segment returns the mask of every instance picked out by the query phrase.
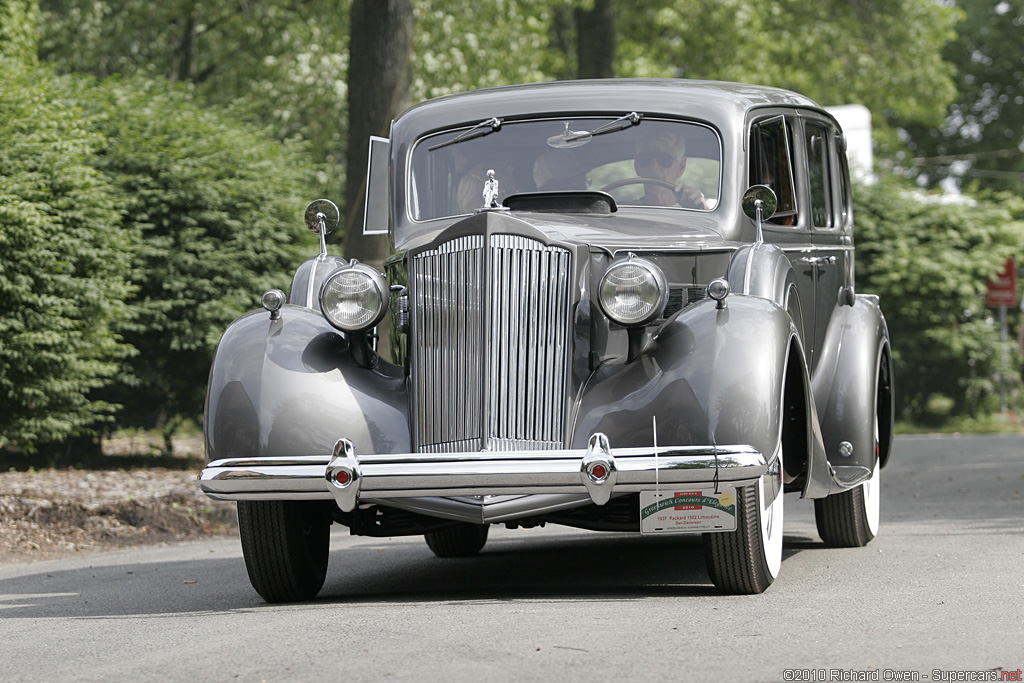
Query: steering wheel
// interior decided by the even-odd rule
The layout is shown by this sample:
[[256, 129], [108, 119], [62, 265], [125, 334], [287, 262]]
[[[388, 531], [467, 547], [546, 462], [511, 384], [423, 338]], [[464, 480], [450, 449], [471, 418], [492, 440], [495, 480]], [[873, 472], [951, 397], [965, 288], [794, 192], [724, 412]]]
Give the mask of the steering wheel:
[[676, 187], [671, 183], [657, 179], [640, 177], [633, 177], [614, 181], [602, 187], [600, 191], [605, 192], [628, 185], [635, 184], [651, 184], [661, 186], [675, 191]]

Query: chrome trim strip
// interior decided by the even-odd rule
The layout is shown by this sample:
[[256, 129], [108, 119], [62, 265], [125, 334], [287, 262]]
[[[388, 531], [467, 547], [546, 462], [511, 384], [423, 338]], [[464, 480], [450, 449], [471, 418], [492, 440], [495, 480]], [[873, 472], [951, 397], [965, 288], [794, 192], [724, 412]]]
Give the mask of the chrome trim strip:
[[[440, 518], [480, 524], [496, 523], [561, 511], [583, 506], [592, 502], [589, 496], [569, 494], [536, 494], [530, 495], [459, 497], [387, 498], [385, 505], [392, 507]], [[367, 498], [364, 503], [384, 502]]]
[[873, 471], [868, 468], [860, 466], [840, 466], [830, 465], [831, 472], [833, 480], [840, 485], [833, 490], [846, 490], [852, 488], [870, 480], [873, 475]]
[[[327, 255], [324, 251], [316, 258], [309, 271], [307, 282], [306, 300], [305, 307], [314, 311], [314, 302], [319, 295], [319, 291], [314, 291], [314, 285], [316, 281], [318, 270], [320, 265], [325, 262]], [[323, 240], [323, 236], [321, 233], [321, 243]]]
[[[209, 463], [199, 476], [200, 488], [213, 498], [229, 500], [310, 498], [335, 499], [342, 509], [351, 509], [367, 500], [437, 496], [533, 494], [580, 494], [601, 505], [614, 494], [642, 491], [657, 486], [710, 482], [714, 479], [739, 485], [753, 481], [766, 472], [768, 465], [765, 456], [749, 446], [696, 446], [658, 447], [656, 454], [652, 447], [609, 449], [604, 435], [595, 434], [588, 449], [535, 450], [515, 452], [475, 452], [422, 454], [356, 455], [347, 440], [340, 440], [335, 455], [289, 457], [269, 459], [224, 459]], [[600, 484], [588, 476], [588, 467], [597, 461], [616, 474]], [[348, 471], [351, 481], [341, 496], [327, 478], [340, 470]]]

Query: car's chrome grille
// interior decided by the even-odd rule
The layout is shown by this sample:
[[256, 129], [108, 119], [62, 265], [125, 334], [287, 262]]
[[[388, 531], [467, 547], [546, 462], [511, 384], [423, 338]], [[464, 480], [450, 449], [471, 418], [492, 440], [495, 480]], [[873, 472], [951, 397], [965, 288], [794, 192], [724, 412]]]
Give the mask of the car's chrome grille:
[[568, 379], [568, 343], [570, 326], [571, 260], [570, 251], [516, 235], [492, 235], [485, 250], [483, 236], [460, 237], [413, 257], [411, 279], [413, 339], [412, 357], [417, 447], [422, 452], [563, 447]]

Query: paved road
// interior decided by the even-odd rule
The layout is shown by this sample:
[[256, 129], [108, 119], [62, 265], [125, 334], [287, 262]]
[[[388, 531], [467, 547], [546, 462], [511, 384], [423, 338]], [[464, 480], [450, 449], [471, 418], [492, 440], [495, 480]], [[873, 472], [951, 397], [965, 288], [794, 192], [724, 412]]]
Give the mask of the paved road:
[[482, 555], [472, 560], [436, 560], [419, 538], [384, 540], [335, 535], [328, 580], [319, 600], [304, 605], [267, 606], [249, 588], [236, 540], [128, 551], [71, 560], [0, 568], [0, 680], [142, 680], [549, 681], [717, 681], [860, 680], [973, 680], [949, 672], [1015, 672], [1024, 667], [1024, 437], [899, 438], [892, 466], [883, 471], [882, 531], [866, 549], [824, 549], [814, 528], [812, 504], [787, 495], [785, 556], [780, 579], [761, 596], [727, 597], [716, 594], [705, 576], [700, 543], [684, 538], [644, 538], [554, 528], [515, 532], [496, 529]]

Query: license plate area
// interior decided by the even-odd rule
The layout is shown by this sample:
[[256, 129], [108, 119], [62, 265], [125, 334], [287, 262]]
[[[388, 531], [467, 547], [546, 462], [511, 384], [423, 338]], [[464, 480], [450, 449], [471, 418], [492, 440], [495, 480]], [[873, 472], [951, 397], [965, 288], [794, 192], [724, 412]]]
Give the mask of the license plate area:
[[737, 525], [736, 516], [737, 497], [735, 487], [727, 484], [722, 484], [717, 487], [688, 487], [677, 489], [663, 489], [659, 491], [641, 491], [639, 496], [641, 527], [641, 533], [646, 534], [725, 532], [735, 530]]

